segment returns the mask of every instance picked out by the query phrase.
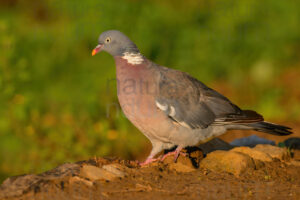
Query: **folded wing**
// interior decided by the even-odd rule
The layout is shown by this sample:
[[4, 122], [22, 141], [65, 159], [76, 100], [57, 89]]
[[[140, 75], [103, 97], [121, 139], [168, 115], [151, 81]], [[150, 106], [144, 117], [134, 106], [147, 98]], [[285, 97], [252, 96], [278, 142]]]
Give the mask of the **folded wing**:
[[160, 109], [172, 120], [183, 126], [193, 129], [201, 128], [205, 128], [212, 124], [221, 125], [239, 123], [237, 124], [260, 122], [258, 121], [263, 121], [263, 117], [254, 111], [244, 110], [244, 111], [232, 103], [224, 96], [208, 87], [204, 84], [186, 73], [165, 68], [161, 68], [158, 86], [159, 88], [159, 92], [156, 98], [156, 106]]

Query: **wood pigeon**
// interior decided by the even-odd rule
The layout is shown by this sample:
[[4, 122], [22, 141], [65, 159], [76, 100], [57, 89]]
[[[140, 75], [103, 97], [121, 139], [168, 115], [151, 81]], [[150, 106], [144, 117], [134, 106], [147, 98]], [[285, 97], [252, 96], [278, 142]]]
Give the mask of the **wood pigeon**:
[[189, 146], [193, 146], [225, 133], [228, 130], [254, 130], [276, 135], [288, 135], [292, 133], [291, 128], [284, 126], [266, 122], [262, 116], [254, 111], [241, 109], [225, 97], [188, 74], [183, 72], [161, 66], [149, 60], [144, 56], [140, 52], [136, 45], [125, 35], [119, 31], [115, 30], [110, 30], [102, 33], [99, 37], [97, 46], [92, 52], [92, 56], [101, 51], [105, 51], [113, 56], [116, 64], [116, 68], [118, 99], [122, 109], [127, 118], [150, 140], [153, 147], [150, 154], [146, 160], [140, 164], [145, 165], [159, 159], [164, 159], [166, 155], [159, 158], [154, 157], [163, 150], [170, 149], [177, 146], [175, 151], [167, 154], [174, 154], [175, 163], [182, 148]]

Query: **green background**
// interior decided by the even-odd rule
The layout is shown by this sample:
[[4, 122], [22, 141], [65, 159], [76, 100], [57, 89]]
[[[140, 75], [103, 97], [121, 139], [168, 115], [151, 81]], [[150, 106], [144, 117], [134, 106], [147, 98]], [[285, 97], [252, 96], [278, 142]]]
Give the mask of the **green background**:
[[62, 163], [87, 159], [93, 156], [115, 156], [131, 159], [142, 158], [148, 151], [150, 147], [146, 138], [128, 122], [118, 107], [115, 84], [111, 81], [115, 76], [115, 68], [113, 58], [105, 52], [91, 58], [91, 51], [97, 44], [97, 39], [102, 30], [117, 29], [122, 31], [134, 41], [145, 56], [159, 64], [185, 71], [226, 95], [243, 108], [254, 109], [264, 115], [266, 119], [283, 122], [298, 121], [300, 114], [299, 95], [300, 77], [299, 63], [300, 41], [300, 1], [250, 0], [237, 1], [231, 0], [187, 0], [183, 1], [175, 0], [154, 1], [120, 0], [74, 0], [70, 1], [52, 0], [0, 0], [0, 180], [12, 175], [33, 172], [41, 172]]

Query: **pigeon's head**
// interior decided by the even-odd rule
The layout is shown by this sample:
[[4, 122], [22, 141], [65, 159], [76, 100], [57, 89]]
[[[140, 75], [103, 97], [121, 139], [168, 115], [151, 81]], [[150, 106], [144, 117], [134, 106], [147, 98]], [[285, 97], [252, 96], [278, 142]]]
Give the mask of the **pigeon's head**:
[[92, 51], [92, 55], [94, 55], [101, 51], [105, 51], [112, 55], [113, 56], [122, 56], [125, 52], [132, 53], [139, 53], [139, 51], [136, 45], [125, 35], [119, 31], [115, 30], [110, 30], [104, 32], [100, 35], [98, 40], [98, 44], [94, 50]]

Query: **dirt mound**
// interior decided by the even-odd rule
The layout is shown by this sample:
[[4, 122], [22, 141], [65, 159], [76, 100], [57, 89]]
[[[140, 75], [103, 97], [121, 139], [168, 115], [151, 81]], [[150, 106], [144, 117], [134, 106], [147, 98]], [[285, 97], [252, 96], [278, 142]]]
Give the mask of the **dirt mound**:
[[180, 156], [177, 162], [173, 163], [173, 157], [169, 157], [162, 162], [155, 162], [147, 166], [141, 167], [134, 161], [126, 161], [118, 159], [96, 158], [75, 163], [67, 163], [49, 171], [36, 175], [23, 175], [6, 179], [0, 187], [0, 199], [52, 199], [149, 199], [197, 199], [201, 198], [208, 199], [281, 199], [285, 198], [294, 199], [300, 199], [300, 171], [299, 150], [292, 151], [295, 157], [290, 157], [291, 153], [286, 149], [268, 145], [261, 145], [255, 148], [236, 147], [230, 150], [219, 150], [211, 152], [204, 159], [201, 152], [197, 149], [187, 150], [188, 157]]

